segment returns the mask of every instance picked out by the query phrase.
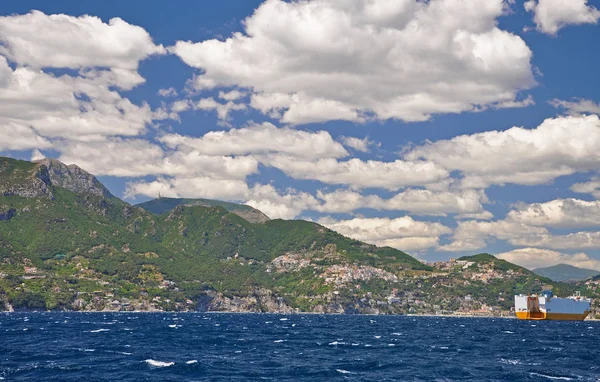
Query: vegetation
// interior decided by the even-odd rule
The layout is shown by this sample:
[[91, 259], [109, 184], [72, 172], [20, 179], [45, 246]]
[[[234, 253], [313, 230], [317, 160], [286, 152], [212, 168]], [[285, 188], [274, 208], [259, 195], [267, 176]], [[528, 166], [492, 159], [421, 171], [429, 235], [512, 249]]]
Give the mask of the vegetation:
[[[573, 286], [553, 282], [515, 265], [486, 254], [458, 259], [475, 265], [466, 270], [459, 266], [442, 269], [431, 267], [396, 249], [378, 247], [347, 238], [312, 221], [254, 220], [261, 213], [250, 207], [215, 201], [161, 198], [138, 207], [130, 205], [111, 195], [90, 175], [55, 162], [50, 170], [45, 164], [0, 158], [0, 309], [43, 310], [159, 309], [163, 310], [232, 309], [264, 311], [286, 309], [333, 312], [434, 312], [438, 310], [478, 309], [484, 304], [510, 309], [513, 294], [535, 292], [550, 285], [556, 292], [571, 293]], [[498, 273], [498, 277], [487, 281], [479, 280], [477, 274], [484, 271]], [[94, 184], [94, 192], [81, 191], [86, 184]], [[238, 211], [254, 213], [250, 217]]]

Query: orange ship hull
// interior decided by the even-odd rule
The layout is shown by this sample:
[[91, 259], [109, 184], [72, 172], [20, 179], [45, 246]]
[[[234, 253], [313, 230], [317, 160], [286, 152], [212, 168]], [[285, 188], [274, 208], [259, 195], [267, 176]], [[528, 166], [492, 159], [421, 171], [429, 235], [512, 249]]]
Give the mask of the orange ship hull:
[[568, 313], [556, 313], [534, 312], [516, 312], [517, 318], [521, 320], [571, 320], [582, 321], [586, 318], [590, 311], [586, 311], [580, 314]]

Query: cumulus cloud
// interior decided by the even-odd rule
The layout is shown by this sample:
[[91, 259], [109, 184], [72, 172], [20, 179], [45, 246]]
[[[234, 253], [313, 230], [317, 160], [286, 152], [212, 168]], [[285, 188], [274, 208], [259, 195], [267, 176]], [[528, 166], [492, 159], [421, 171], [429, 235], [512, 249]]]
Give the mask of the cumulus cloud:
[[366, 137], [362, 139], [354, 137], [348, 137], [344, 136], [340, 138], [344, 145], [358, 151], [366, 153], [370, 152], [370, 146], [376, 144], [372, 141], [371, 141]]
[[567, 101], [556, 99], [551, 100], [549, 103], [556, 108], [564, 109], [568, 114], [576, 116], [587, 113], [600, 114], [600, 104], [597, 103], [591, 100], [583, 99], [576, 99], [572, 101]]
[[86, 15], [77, 17], [61, 14], [47, 15], [39, 11], [33, 11], [24, 15], [15, 15], [0, 17], [0, 53], [14, 62], [37, 68], [50, 67], [75, 69], [89, 67], [105, 67], [126, 70], [137, 70], [139, 61], [152, 55], [167, 53], [162, 45], [155, 45], [150, 36], [143, 28], [130, 24], [119, 18], [114, 18], [105, 24], [100, 18]]
[[6, 124], [0, 125], [2, 130], [2, 134], [0, 134], [0, 150], [21, 150], [43, 148], [51, 148], [52, 144], [49, 140], [39, 135], [35, 130], [30, 127], [15, 123], [8, 123]]
[[220, 91], [218, 95], [219, 98], [224, 100], [227, 101], [235, 101], [245, 96], [245, 93], [238, 90], [231, 90], [233, 91], [226, 92]]
[[437, 246], [440, 236], [451, 233], [451, 229], [437, 222], [427, 222], [417, 221], [408, 216], [394, 219], [384, 218], [357, 218], [350, 220], [336, 220], [329, 218], [319, 219], [319, 223], [343, 235], [362, 241], [380, 246], [391, 246], [395, 248], [407, 251], [417, 251], [426, 249]]
[[262, 159], [263, 163], [281, 170], [289, 176], [296, 179], [317, 180], [326, 184], [341, 185], [350, 185], [357, 188], [383, 188], [394, 191], [407, 186], [420, 186], [438, 182], [449, 175], [448, 171], [431, 162], [423, 161], [410, 161], [398, 160], [391, 162], [386, 162], [371, 160], [364, 161], [357, 158], [341, 161], [334, 158], [323, 158], [311, 161], [299, 161], [292, 157], [285, 155], [275, 155]]
[[594, 177], [589, 182], [577, 183], [570, 187], [573, 192], [589, 194], [593, 195], [595, 198], [600, 199], [600, 177]]
[[226, 121], [230, 119], [230, 112], [237, 110], [244, 110], [248, 107], [244, 104], [239, 103], [237, 104], [231, 101], [224, 103], [217, 102], [214, 98], [210, 97], [208, 98], [203, 98], [193, 105], [194, 109], [199, 110], [212, 111], [216, 111], [218, 118], [222, 121]]
[[[140, 134], [156, 116], [147, 104], [137, 105], [120, 95], [119, 90], [129, 90], [145, 81], [137, 71], [140, 61], [153, 55], [165, 53], [164, 47], [153, 43], [151, 37], [143, 28], [129, 24], [117, 17], [106, 23], [96, 17], [89, 16], [47, 15], [38, 11], [33, 11], [27, 15], [0, 16], [0, 126], [5, 130], [14, 130], [18, 127], [24, 134], [23, 141], [32, 134], [27, 129], [34, 129], [39, 138], [31, 140], [29, 145], [21, 144], [21, 149], [49, 147], [46, 143], [53, 138], [93, 140], [116, 135], [132, 136]], [[56, 74], [46, 69], [67, 69], [64, 74]]]
[[534, 21], [538, 30], [544, 33], [554, 35], [561, 29], [568, 25], [587, 24], [596, 24], [600, 18], [600, 11], [592, 6], [588, 5], [588, 0], [570, 0], [566, 1], [560, 0], [529, 0], [524, 3], [525, 10], [534, 13]]
[[407, 121], [422, 121], [437, 113], [456, 113], [481, 109], [489, 106], [512, 107], [525, 105], [515, 103], [518, 93], [535, 85], [530, 64], [531, 51], [519, 36], [498, 28], [496, 19], [505, 12], [506, 4], [503, 0], [451, 0], [417, 1], [364, 0], [345, 2], [327, 0], [297, 1], [267, 0], [244, 21], [245, 32], [237, 32], [225, 40], [208, 40], [197, 43], [180, 41], [168, 49], [189, 65], [202, 71], [191, 81], [197, 89], [238, 87], [250, 91], [252, 107], [285, 123], [296, 124], [334, 120], [399, 119]]
[[589, 269], [600, 270], [600, 261], [596, 259], [591, 258], [584, 253], [568, 254], [554, 251], [535, 248], [522, 248], [495, 255], [499, 258], [524, 267], [529, 269], [533, 269], [560, 264], [566, 264], [582, 268]]
[[480, 221], [471, 220], [459, 222], [452, 236], [452, 243], [441, 246], [439, 250], [453, 252], [474, 251], [485, 247], [490, 239], [499, 239], [509, 241], [512, 245], [516, 242], [521, 242], [537, 240], [544, 235], [549, 234], [548, 229], [541, 227], [534, 227], [515, 222], [505, 221], [484, 222]]
[[502, 185], [508, 183], [527, 185], [534, 185], [547, 183], [560, 176], [596, 169], [600, 166], [600, 119], [596, 114], [587, 116], [569, 116], [547, 119], [535, 129], [527, 129], [520, 127], [514, 127], [505, 131], [490, 131], [468, 135], [458, 136], [448, 140], [442, 140], [415, 147], [406, 153], [405, 158], [409, 160], [427, 160], [450, 171], [458, 171], [462, 174], [461, 186], [467, 188], [484, 188], [493, 184]]
[[217, 179], [210, 177], [197, 175], [189, 178], [181, 177], [168, 178], [160, 177], [156, 181], [144, 182], [132, 182], [128, 183], [125, 193], [125, 197], [134, 199], [138, 195], [146, 195], [152, 197], [162, 196], [180, 198], [195, 198], [199, 197], [208, 198], [230, 200], [243, 200], [248, 192], [247, 184], [244, 180], [226, 179]]
[[60, 147], [61, 155], [59, 159], [66, 163], [76, 163], [87, 170], [98, 175], [109, 175], [123, 177], [141, 177], [151, 175], [177, 176], [183, 179], [199, 176], [210, 177], [214, 179], [228, 179], [241, 180], [258, 171], [258, 161], [248, 156], [205, 155], [192, 150], [165, 151], [158, 145], [143, 139], [131, 139], [111, 138], [101, 141], [86, 142], [76, 141], [67, 141]]
[[586, 201], [575, 199], [559, 199], [544, 203], [537, 203], [518, 206], [516, 210], [510, 211], [507, 217], [509, 219], [526, 225], [567, 228], [585, 228], [589, 227], [600, 226], [600, 201]]
[[195, 138], [176, 134], [169, 134], [161, 137], [160, 141], [170, 148], [184, 148], [196, 150], [200, 153], [208, 155], [247, 155], [251, 154], [262, 155], [278, 153], [308, 160], [312, 158], [333, 158], [346, 157], [348, 153], [341, 144], [335, 141], [327, 131], [312, 132], [284, 127], [278, 128], [269, 122], [261, 124], [252, 124], [247, 127], [225, 131], [212, 131], [199, 138]]
[[284, 193], [280, 193], [271, 185], [255, 185], [247, 194], [245, 200], [245, 204], [249, 205], [261, 211], [271, 218], [289, 219], [293, 219], [299, 216], [303, 211], [314, 209], [319, 203], [311, 194], [304, 192], [299, 192], [293, 189], [287, 189]]
[[387, 199], [376, 195], [363, 195], [357, 192], [349, 190], [339, 190], [328, 193], [320, 191], [316, 195], [322, 203], [313, 207], [316, 211], [328, 213], [346, 213], [363, 208], [392, 211], [404, 211], [418, 215], [445, 216], [449, 214], [456, 214], [460, 217], [469, 216], [467, 217], [492, 218], [491, 214], [483, 209], [482, 203], [487, 202], [487, 198], [483, 192], [471, 190], [455, 192], [435, 192], [430, 190], [412, 189], [407, 189]]
[[490, 241], [498, 239], [503, 240], [514, 246], [559, 249], [600, 249], [600, 231], [594, 231], [590, 232], [584, 231], [565, 234], [554, 234], [544, 227], [527, 225], [522, 223], [507, 220], [490, 222], [476, 221], [465, 221], [459, 222], [457, 227], [453, 234], [451, 243], [440, 247], [440, 250], [445, 251], [457, 252], [477, 250], [485, 247]]
[[171, 87], [169, 88], [167, 88], [159, 89], [158, 94], [163, 97], [173, 97], [178, 95], [178, 93], [175, 88]]

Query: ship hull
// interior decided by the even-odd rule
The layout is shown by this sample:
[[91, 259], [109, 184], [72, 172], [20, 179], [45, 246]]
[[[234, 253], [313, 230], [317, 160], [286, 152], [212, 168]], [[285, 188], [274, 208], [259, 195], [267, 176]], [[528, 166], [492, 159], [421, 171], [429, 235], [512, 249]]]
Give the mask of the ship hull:
[[579, 295], [566, 298], [553, 297], [549, 292], [547, 294], [539, 296], [535, 295], [521, 295], [515, 296], [515, 313], [518, 319], [525, 320], [546, 320], [569, 321], [582, 321], [587, 317], [591, 309], [591, 300], [583, 298]]
[[545, 313], [541, 312], [537, 313], [527, 312], [516, 312], [517, 318], [521, 320], [546, 320], [569, 321], [582, 321], [588, 316], [589, 312], [585, 311], [587, 312], [581, 313]]

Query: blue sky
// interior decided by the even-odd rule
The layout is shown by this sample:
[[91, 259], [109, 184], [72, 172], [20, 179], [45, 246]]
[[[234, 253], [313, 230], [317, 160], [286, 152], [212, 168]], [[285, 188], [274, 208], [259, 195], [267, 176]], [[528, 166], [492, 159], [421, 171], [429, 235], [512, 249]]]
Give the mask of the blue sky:
[[560, 263], [600, 269], [600, 156], [598, 53], [600, 4], [597, 0], [468, 0], [397, 1], [371, 0], [298, 2], [233, 0], [225, 2], [185, 2], [175, 8], [160, 1], [26, 1], [0, 4], [0, 100], [0, 155], [29, 159], [51, 157], [77, 164], [100, 177], [113, 193], [135, 204], [158, 196], [204, 197], [249, 203], [274, 218], [311, 218], [343, 234], [376, 244], [393, 246], [430, 261], [486, 251], [531, 268]]

